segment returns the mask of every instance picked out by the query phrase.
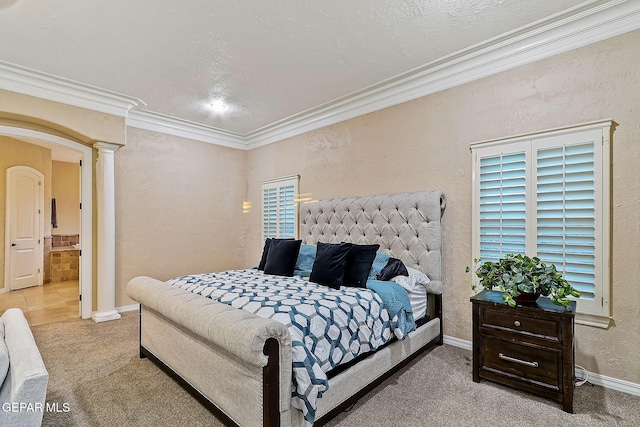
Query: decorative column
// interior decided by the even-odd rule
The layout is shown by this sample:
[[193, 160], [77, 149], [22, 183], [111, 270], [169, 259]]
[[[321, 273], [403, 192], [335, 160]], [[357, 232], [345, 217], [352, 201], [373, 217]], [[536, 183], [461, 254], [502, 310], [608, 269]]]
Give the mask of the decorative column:
[[97, 311], [92, 314], [94, 322], [100, 322], [119, 319], [120, 315], [115, 309], [115, 206], [114, 159], [115, 151], [121, 146], [104, 142], [98, 142], [92, 146], [98, 150], [96, 169], [97, 209], [97, 303]]

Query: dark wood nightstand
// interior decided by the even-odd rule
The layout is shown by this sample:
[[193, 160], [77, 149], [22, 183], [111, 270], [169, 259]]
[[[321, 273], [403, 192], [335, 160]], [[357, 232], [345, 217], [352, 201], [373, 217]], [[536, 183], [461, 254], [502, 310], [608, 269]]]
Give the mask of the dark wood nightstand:
[[490, 380], [551, 399], [561, 403], [564, 411], [573, 413], [574, 374], [575, 370], [574, 325], [576, 302], [571, 302], [570, 311], [553, 304], [548, 298], [542, 297], [533, 305], [510, 307], [502, 301], [502, 292], [485, 290], [472, 297], [473, 316], [473, 380], [478, 383], [481, 378]]

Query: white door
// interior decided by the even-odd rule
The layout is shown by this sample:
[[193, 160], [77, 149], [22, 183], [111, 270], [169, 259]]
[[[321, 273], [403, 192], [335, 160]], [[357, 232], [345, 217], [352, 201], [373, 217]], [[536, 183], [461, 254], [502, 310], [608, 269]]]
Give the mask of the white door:
[[5, 260], [5, 276], [9, 289], [17, 289], [42, 284], [42, 278], [41, 271], [43, 263], [43, 207], [44, 199], [43, 182], [44, 176], [36, 170], [25, 166], [18, 166], [7, 169], [6, 222], [7, 244]]

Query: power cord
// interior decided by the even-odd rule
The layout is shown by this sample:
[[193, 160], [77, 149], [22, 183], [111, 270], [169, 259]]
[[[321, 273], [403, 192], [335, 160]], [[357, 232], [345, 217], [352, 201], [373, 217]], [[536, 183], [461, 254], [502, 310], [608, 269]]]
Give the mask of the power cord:
[[[579, 365], [575, 365], [575, 368], [582, 371], [582, 375], [581, 373], [580, 378], [576, 378], [575, 385], [577, 387], [582, 385], [586, 383], [588, 383], [588, 371], [583, 367]], [[578, 375], [575, 376], [578, 377]]]

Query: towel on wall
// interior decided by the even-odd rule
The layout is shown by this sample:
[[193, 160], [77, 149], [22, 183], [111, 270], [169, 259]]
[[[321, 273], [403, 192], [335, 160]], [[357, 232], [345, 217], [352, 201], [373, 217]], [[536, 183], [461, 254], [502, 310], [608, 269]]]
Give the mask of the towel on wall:
[[56, 203], [56, 199], [52, 197], [51, 202], [51, 222], [52, 228], [58, 228], [58, 220]]

